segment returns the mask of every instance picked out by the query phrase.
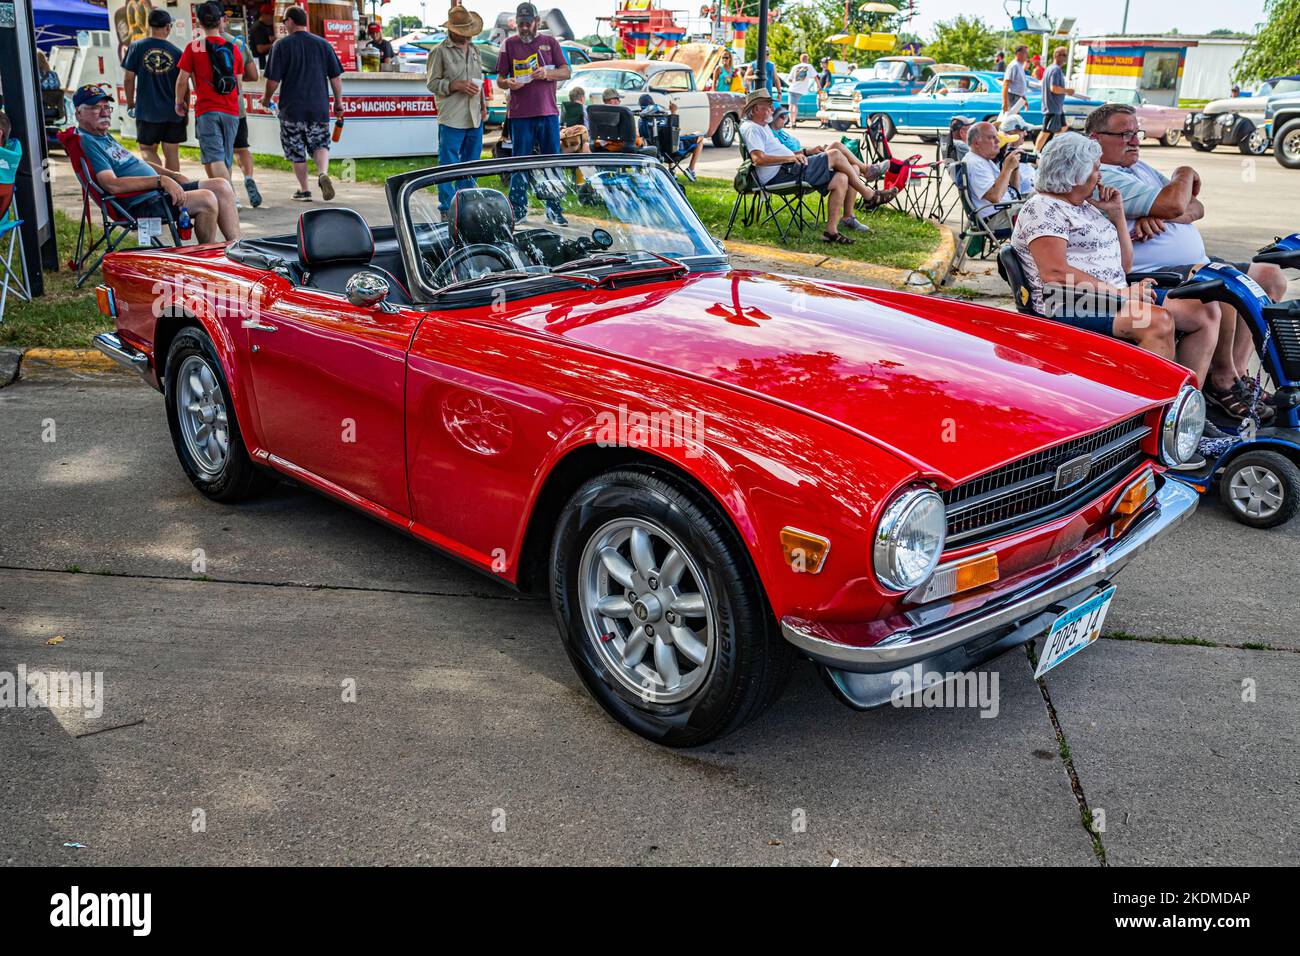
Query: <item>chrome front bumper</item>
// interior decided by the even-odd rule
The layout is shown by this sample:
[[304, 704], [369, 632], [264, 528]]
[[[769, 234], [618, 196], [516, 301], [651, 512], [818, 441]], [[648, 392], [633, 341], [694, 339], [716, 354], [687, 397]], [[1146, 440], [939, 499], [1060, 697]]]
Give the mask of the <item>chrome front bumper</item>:
[[94, 336], [93, 343], [96, 348], [122, 366], [134, 370], [143, 377], [147, 378], [149, 373], [149, 358], [147, 354], [137, 350], [125, 342], [115, 333], [101, 333]]
[[838, 676], [848, 682], [865, 685], [867, 678], [856, 682], [853, 678], [871, 674], [870, 684], [888, 680], [889, 674], [918, 662], [944, 658], [944, 664], [963, 663], [969, 667], [1043, 633], [1061, 612], [1108, 584], [1108, 580], [1153, 542], [1185, 520], [1195, 509], [1200, 498], [1195, 491], [1178, 481], [1166, 480], [1156, 497], [1156, 502], [1122, 534], [1041, 580], [961, 615], [945, 617], [946, 601], [913, 609], [908, 615], [916, 624], [898, 631], [879, 644], [868, 647], [850, 646], [825, 640], [786, 620], [781, 621], [783, 636], [804, 653], [829, 669], [832, 681]]

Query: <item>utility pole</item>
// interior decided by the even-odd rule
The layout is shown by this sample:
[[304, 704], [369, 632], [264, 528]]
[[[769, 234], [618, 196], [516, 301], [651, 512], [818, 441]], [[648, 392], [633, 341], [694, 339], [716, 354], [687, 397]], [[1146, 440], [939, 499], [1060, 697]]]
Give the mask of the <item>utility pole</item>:
[[1121, 34], [1127, 34], [1127, 21], [1129, 10], [1129, 0], [1125, 0], [1125, 2]]
[[756, 89], [760, 87], [767, 88], [766, 80], [767, 46], [769, 6], [769, 0], [759, 0], [759, 15], [756, 64]]

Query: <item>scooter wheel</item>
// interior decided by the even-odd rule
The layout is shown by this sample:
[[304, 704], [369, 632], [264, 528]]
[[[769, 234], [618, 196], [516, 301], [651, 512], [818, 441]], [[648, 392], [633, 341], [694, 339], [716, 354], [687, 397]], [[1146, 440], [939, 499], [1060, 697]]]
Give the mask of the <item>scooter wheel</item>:
[[1255, 528], [1272, 528], [1289, 521], [1300, 509], [1300, 468], [1287, 457], [1273, 451], [1254, 451], [1242, 454], [1231, 461], [1224, 470], [1219, 484], [1220, 498], [1239, 522]]

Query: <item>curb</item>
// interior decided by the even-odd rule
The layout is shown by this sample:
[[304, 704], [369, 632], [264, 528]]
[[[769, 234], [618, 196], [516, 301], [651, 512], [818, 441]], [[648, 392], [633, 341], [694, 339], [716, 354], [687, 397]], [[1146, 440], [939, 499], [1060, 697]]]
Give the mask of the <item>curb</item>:
[[933, 223], [940, 229], [940, 242], [935, 252], [916, 269], [904, 269], [813, 253], [796, 252], [772, 247], [728, 240], [724, 242], [726, 249], [761, 259], [781, 261], [812, 268], [825, 268], [853, 275], [875, 284], [916, 292], [930, 292], [942, 287], [950, 275], [956, 250], [956, 237], [951, 228], [941, 223]]
[[121, 367], [107, 356], [95, 349], [82, 349], [34, 347], [24, 350], [21, 361], [24, 365], [30, 362], [52, 367], [90, 371], [116, 371]]

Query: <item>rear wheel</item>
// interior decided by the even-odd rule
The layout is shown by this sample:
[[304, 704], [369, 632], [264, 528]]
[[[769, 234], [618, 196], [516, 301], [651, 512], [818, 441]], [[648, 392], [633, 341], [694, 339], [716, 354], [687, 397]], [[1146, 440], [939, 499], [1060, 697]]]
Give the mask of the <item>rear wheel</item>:
[[258, 496], [275, 485], [277, 479], [254, 465], [244, 445], [224, 374], [210, 338], [201, 328], [187, 327], [180, 330], [171, 344], [165, 365], [164, 392], [169, 425], [176, 452], [184, 471], [196, 488], [206, 496], [218, 501], [231, 502]]
[[1182, 131], [1178, 129], [1169, 129], [1160, 139], [1161, 144], [1166, 147], [1173, 147], [1178, 145], [1181, 141], [1182, 135]]
[[779, 634], [755, 571], [735, 531], [710, 500], [650, 471], [624, 469], [592, 478], [575, 493], [559, 517], [550, 555], [552, 600], [565, 649], [588, 690], [612, 717], [645, 738], [673, 747], [696, 746], [741, 727], [772, 702], [783, 686], [795, 653]]
[[712, 139], [713, 145], [718, 148], [728, 148], [733, 144], [738, 127], [737, 119], [734, 114], [728, 113], [723, 116], [713, 134]]
[[879, 119], [885, 140], [892, 140], [896, 132], [896, 128], [890, 117], [885, 114], [873, 114], [870, 119], [873, 122]]
[[1220, 480], [1220, 498], [1238, 521], [1255, 528], [1271, 528], [1289, 521], [1300, 509], [1300, 470], [1294, 462], [1282, 455], [1271, 451], [1246, 452], [1232, 460], [1225, 469]]
[[1274, 149], [1275, 157], [1279, 163], [1285, 167], [1295, 169], [1300, 168], [1300, 119], [1293, 119], [1282, 125], [1277, 132], [1274, 141]]

